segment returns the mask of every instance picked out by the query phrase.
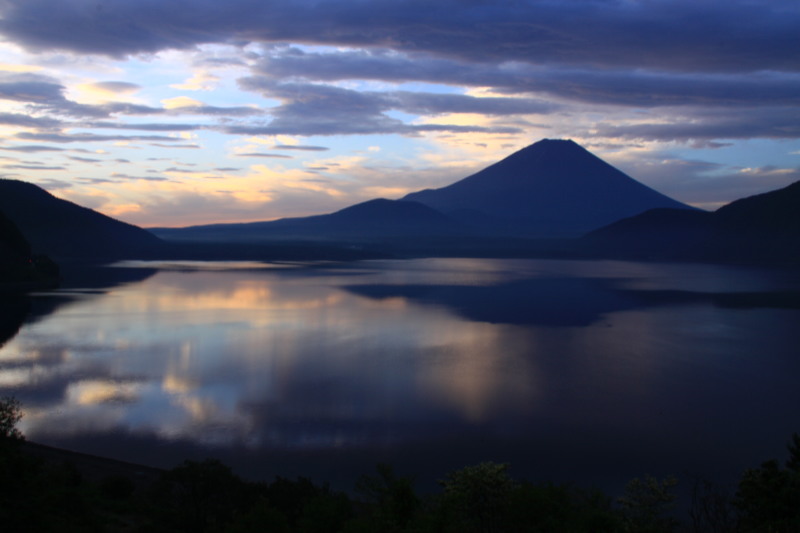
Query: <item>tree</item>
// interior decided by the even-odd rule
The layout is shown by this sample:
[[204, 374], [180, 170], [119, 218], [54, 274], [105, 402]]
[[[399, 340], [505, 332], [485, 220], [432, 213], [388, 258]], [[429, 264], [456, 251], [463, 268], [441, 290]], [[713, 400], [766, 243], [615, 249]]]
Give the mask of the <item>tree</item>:
[[220, 530], [235, 514], [243, 505], [245, 483], [233, 473], [228, 466], [215, 459], [207, 459], [199, 462], [188, 460], [164, 474], [160, 483], [153, 493], [165, 515], [162, 520], [170, 521], [178, 528], [198, 532]]
[[474, 530], [484, 533], [502, 530], [510, 500], [515, 484], [508, 474], [509, 465], [490, 462], [486, 462], [473, 466], [469, 466], [450, 474], [440, 482], [444, 489], [444, 500], [465, 522], [463, 530]]
[[25, 438], [16, 426], [22, 417], [22, 412], [20, 403], [15, 397], [7, 397], [0, 398], [0, 440], [7, 441], [21, 441]]
[[676, 478], [670, 477], [660, 480], [651, 476], [645, 476], [644, 479], [634, 478], [626, 486], [624, 495], [617, 499], [622, 511], [625, 530], [637, 533], [665, 533], [673, 531], [677, 526], [677, 520], [671, 515], [675, 498], [672, 489], [677, 483]]
[[740, 480], [734, 503], [739, 510], [741, 530], [748, 532], [768, 531], [777, 533], [800, 531], [800, 435], [794, 433], [788, 446], [789, 457], [783, 468], [777, 460], [766, 461], [759, 468], [746, 470]]
[[374, 529], [384, 531], [401, 530], [407, 526], [422, 503], [414, 492], [412, 478], [398, 477], [391, 466], [387, 464], [378, 464], [377, 469], [377, 476], [364, 475], [357, 481], [355, 489], [373, 505], [370, 518]]

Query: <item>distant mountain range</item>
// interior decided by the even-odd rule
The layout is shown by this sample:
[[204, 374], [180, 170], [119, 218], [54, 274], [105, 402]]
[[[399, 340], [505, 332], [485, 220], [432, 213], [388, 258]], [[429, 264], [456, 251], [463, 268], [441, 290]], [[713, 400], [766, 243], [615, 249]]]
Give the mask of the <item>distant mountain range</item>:
[[[400, 200], [375, 199], [328, 214], [255, 223], [205, 225], [182, 228], [158, 228], [147, 231], [55, 197], [31, 183], [0, 179], [0, 209], [27, 240], [33, 253], [43, 253], [57, 258], [274, 259], [355, 259], [368, 257], [426, 255], [549, 257], [617, 257], [638, 259], [800, 263], [800, 182], [786, 188], [734, 202], [712, 213], [692, 208], [648, 188], [595, 157], [572, 141], [542, 140], [477, 173], [444, 188], [413, 193]], [[9, 255], [14, 247], [19, 248], [19, 241], [7, 236], [0, 240], [0, 254]]]
[[272, 221], [235, 224], [221, 224], [205, 225], [182, 228], [154, 228], [149, 230], [166, 240], [190, 242], [260, 242], [293, 241], [371, 242], [401, 238], [413, 235], [432, 235], [461, 236], [469, 234], [469, 229], [457, 221], [431, 208], [417, 202], [398, 200], [375, 199], [352, 206], [330, 214], [296, 218], [288, 218]]
[[420, 239], [463, 238], [500, 239], [574, 237], [617, 220], [654, 208], [694, 209], [643, 185], [593, 155], [572, 141], [542, 140], [477, 173], [444, 188], [413, 193], [400, 200], [373, 200], [326, 215], [242, 224], [221, 224], [174, 229], [160, 228], [150, 230], [166, 240], [197, 241], [259, 241], [281, 239], [309, 239], [366, 243]]

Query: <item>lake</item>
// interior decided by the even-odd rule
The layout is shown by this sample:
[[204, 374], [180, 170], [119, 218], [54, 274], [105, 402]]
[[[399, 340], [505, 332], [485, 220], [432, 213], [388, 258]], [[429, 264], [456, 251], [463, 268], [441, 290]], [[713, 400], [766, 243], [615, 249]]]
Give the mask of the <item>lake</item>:
[[26, 408], [21, 427], [29, 440], [79, 451], [169, 468], [188, 458], [218, 457], [247, 478], [270, 480], [276, 475], [309, 477], [345, 489], [379, 462], [390, 462], [399, 474], [416, 476], [423, 491], [452, 470], [487, 460], [510, 463], [514, 477], [619, 490], [627, 479], [648, 474], [731, 482], [744, 470], [772, 457], [783, 459], [791, 432], [800, 432], [800, 272], [727, 266], [594, 261], [459, 259], [420, 259], [337, 264], [169, 263], [127, 262], [85, 273], [54, 293], [40, 294], [4, 311], [8, 338], [0, 350], [0, 395], [16, 394]]

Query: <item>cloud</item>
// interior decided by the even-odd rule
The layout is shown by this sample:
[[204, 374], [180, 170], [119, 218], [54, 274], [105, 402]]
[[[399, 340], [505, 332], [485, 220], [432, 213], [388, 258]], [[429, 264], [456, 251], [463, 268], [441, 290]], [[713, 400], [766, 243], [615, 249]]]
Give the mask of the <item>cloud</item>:
[[518, 133], [520, 128], [513, 127], [448, 124], [410, 124], [388, 115], [388, 111], [397, 110], [409, 113], [435, 113], [472, 112], [478, 109], [499, 114], [514, 112], [543, 112], [552, 110], [554, 106], [523, 99], [499, 98], [480, 98], [463, 95], [444, 95], [424, 93], [360, 91], [329, 85], [304, 83], [276, 83], [265, 77], [248, 77], [238, 81], [245, 89], [263, 92], [266, 96], [282, 100], [282, 105], [270, 109], [273, 119], [270, 123], [262, 125], [237, 125], [224, 128], [228, 133], [259, 135], [303, 135], [386, 134], [415, 135], [425, 132], [463, 132]]
[[166, 169], [165, 168], [164, 172], [181, 173], [192, 174], [196, 174], [198, 170], [192, 169], [184, 169], [176, 167], [170, 167]]
[[172, 115], [201, 115], [214, 116], [237, 117], [259, 116], [265, 114], [265, 110], [250, 106], [238, 106], [224, 107], [204, 105], [192, 105], [190, 106], [177, 106], [168, 108], [168, 113]]
[[67, 100], [63, 97], [64, 87], [56, 80], [48, 76], [32, 73], [4, 72], [0, 70], [0, 99], [41, 104], [50, 104], [54, 102], [63, 102]]
[[[745, 75], [720, 73], [679, 73], [653, 70], [650, 62], [646, 71], [641, 67], [622, 69], [578, 68], [555, 64], [542, 65], [518, 62], [477, 63], [418, 54], [410, 55], [388, 50], [339, 50], [309, 53], [295, 48], [276, 48], [264, 57], [257, 67], [265, 76], [285, 78], [300, 78], [313, 81], [376, 80], [396, 83], [414, 81], [473, 87], [492, 87], [500, 93], [543, 93], [565, 99], [596, 103], [636, 106], [694, 105], [700, 104], [735, 105], [757, 102], [772, 104], [797, 104], [800, 100], [800, 75], [762, 71]], [[549, 112], [555, 105], [541, 101], [512, 100], [505, 103], [511, 106], [529, 106], [534, 110], [506, 111], [524, 113]], [[499, 98], [493, 105], [504, 104]], [[465, 105], [474, 104], [465, 100]]]
[[107, 98], [122, 95], [129, 95], [137, 92], [143, 88], [140, 85], [128, 82], [120, 81], [102, 81], [80, 85], [78, 89], [91, 95], [103, 98]]
[[171, 87], [179, 90], [200, 91], [209, 91], [214, 89], [220, 81], [220, 77], [205, 71], [199, 71], [183, 83], [170, 85]]
[[276, 154], [253, 152], [245, 152], [239, 153], [232, 154], [236, 157], [244, 157], [267, 158], [292, 159], [294, 158], [288, 155], [280, 154]]
[[605, 159], [636, 179], [678, 200], [705, 209], [714, 210], [732, 201], [784, 187], [800, 179], [800, 168], [778, 168], [771, 166], [756, 168], [742, 168], [700, 159], [688, 159], [674, 155], [668, 150], [651, 150], [644, 149], [618, 154], [609, 154]]
[[560, 108], [558, 105], [531, 98], [475, 97], [466, 95], [399, 91], [386, 93], [386, 103], [393, 108], [407, 113], [429, 115], [453, 113], [474, 113], [493, 116], [528, 114], [549, 114]]
[[311, 151], [315, 152], [322, 151], [328, 151], [330, 148], [321, 146], [297, 145], [276, 145], [271, 148], [277, 150], [286, 150], [307, 151]]
[[[542, 137], [572, 137], [584, 144], [642, 146], [633, 169], [694, 201], [710, 206], [712, 184], [744, 192], [746, 178], [765, 187], [786, 178], [766, 169], [769, 162], [791, 167], [784, 154], [754, 157], [755, 174], [682, 155], [661, 154], [661, 166], [646, 151], [671, 146], [714, 148], [743, 139], [797, 139], [800, 135], [800, 5], [794, 0], [597, 0], [492, 2], [487, 0], [375, 0], [369, 3], [340, 0], [226, 0], [67, 0], [0, 0], [0, 37], [6, 40], [7, 63], [35, 63], [39, 70], [10, 68], [0, 71], [0, 117], [8, 152], [43, 154], [41, 163], [10, 161], [21, 167], [54, 168], [45, 155], [88, 142], [118, 143], [147, 166], [147, 148], [201, 149], [196, 133], [202, 131], [204, 153], [191, 154], [198, 162], [197, 172], [182, 172], [166, 185], [176, 195], [197, 184], [214, 197], [214, 209], [202, 217], [251, 220], [257, 204], [270, 209], [254, 219], [331, 210], [374, 195], [395, 197], [405, 191], [445, 184]], [[338, 160], [343, 155], [365, 155], [343, 141], [330, 144], [312, 136], [384, 135], [383, 152], [363, 162]], [[224, 160], [213, 157], [245, 157], [276, 169], [260, 172], [241, 170], [249, 179], [239, 182], [222, 170], [214, 170], [215, 186], [234, 192], [205, 189], [212, 176], [202, 168], [227, 168]], [[156, 176], [134, 170], [128, 178], [118, 177], [106, 194], [123, 196], [146, 188]], [[156, 203], [108, 198], [109, 205], [143, 207], [125, 216], [154, 216]], [[53, 157], [79, 174], [81, 165], [99, 162], [91, 153], [82, 158]], [[237, 139], [223, 147], [220, 134], [260, 136], [261, 140]], [[183, 195], [180, 206], [203, 205]], [[259, 190], [270, 199], [244, 199]], [[102, 168], [95, 164], [83, 175], [94, 176]], [[116, 147], [106, 147], [109, 158], [117, 157]], [[369, 137], [360, 147], [383, 142]], [[732, 151], [719, 150], [720, 162]]]
[[184, 96], [175, 97], [162, 100], [161, 102], [165, 109], [186, 108], [199, 107], [204, 105], [204, 103], [198, 100]]
[[[219, 107], [206, 105], [202, 102], [184, 97], [164, 100], [165, 108], [160, 108], [125, 102], [109, 102], [98, 104], [83, 104], [69, 100], [64, 96], [66, 89], [60, 82], [51, 76], [25, 72], [0, 72], [0, 100], [8, 100], [27, 104], [32, 114], [12, 113], [0, 113], [0, 124], [48, 130], [71, 126], [103, 128], [160, 131], [189, 131], [204, 127], [196, 124], [140, 124], [117, 122], [81, 122], [68, 123], [51, 115], [83, 119], [90, 118], [108, 118], [119, 115], [189, 115], [233, 117], [263, 116], [264, 110], [249, 106]], [[84, 85], [109, 95], [132, 92], [141, 88], [135, 84], [117, 81], [96, 83]], [[34, 116], [35, 113], [47, 114], [51, 116]]]
[[[173, 149], [201, 149], [200, 145], [192, 143], [174, 144], [163, 144], [154, 142], [150, 144], [150, 146], [157, 147]], [[179, 139], [170, 139], [176, 141]]]
[[13, 113], [0, 113], [0, 124], [11, 126], [15, 126], [38, 129], [53, 129], [58, 128], [64, 123], [60, 120], [48, 117], [37, 117], [25, 114]]
[[798, 28], [800, 9], [792, 0], [749, 1], [745, 0], [681, 0], [644, 2], [577, 0], [566, 2], [464, 2], [460, 0], [376, 0], [372, 2], [344, 2], [340, 0], [299, 0], [291, 3], [256, 0], [228, 0], [223, 6], [216, 0], [195, 0], [190, 3], [153, 0], [121, 0], [116, 2], [29, 0], [1, 2], [0, 34], [31, 50], [62, 50], [119, 57], [168, 49], [187, 49], [203, 43], [250, 42], [298, 42], [323, 45], [391, 48], [409, 53], [426, 53], [473, 62], [519, 61], [523, 62], [613, 68], [637, 66], [646, 63], [659, 70], [736, 72], [760, 70], [798, 71]]
[[176, 123], [144, 123], [122, 122], [114, 122], [100, 121], [98, 122], [89, 122], [81, 124], [82, 127], [97, 129], [112, 129], [133, 130], [156, 131], [171, 131], [175, 132], [188, 131], [193, 131], [207, 127], [206, 125], [200, 124]]
[[1, 150], [20, 152], [28, 153], [51, 152], [59, 152], [65, 150], [61, 148], [44, 145], [20, 145], [16, 146], [4, 146], [0, 147]]
[[104, 81], [102, 82], [97, 82], [90, 84], [96, 88], [114, 94], [128, 94], [136, 92], [142, 88], [140, 85], [128, 82], [120, 81]]
[[4, 165], [2, 168], [12, 170], [28, 170], [47, 171], [62, 170], [66, 170], [66, 168], [62, 166], [52, 166], [33, 164], [12, 164], [8, 165]]
[[800, 137], [800, 109], [796, 108], [749, 108], [739, 109], [734, 113], [723, 109], [717, 110], [709, 109], [673, 110], [668, 116], [668, 120], [644, 121], [633, 124], [599, 124], [594, 134], [606, 137], [658, 141], [676, 141], [685, 142], [693, 140], [770, 138], [775, 139], [792, 139]]
[[160, 182], [171, 181], [169, 178], [161, 176], [137, 176], [131, 175], [124, 173], [115, 172], [111, 174], [112, 178], [124, 180], [129, 181], [137, 181]]
[[164, 136], [135, 136], [113, 135], [102, 135], [90, 133], [74, 133], [70, 134], [60, 133], [33, 133], [21, 132], [16, 135], [17, 138], [28, 140], [40, 141], [57, 143], [94, 142], [115, 142], [152, 141], [171, 142], [181, 140], [172, 137]]

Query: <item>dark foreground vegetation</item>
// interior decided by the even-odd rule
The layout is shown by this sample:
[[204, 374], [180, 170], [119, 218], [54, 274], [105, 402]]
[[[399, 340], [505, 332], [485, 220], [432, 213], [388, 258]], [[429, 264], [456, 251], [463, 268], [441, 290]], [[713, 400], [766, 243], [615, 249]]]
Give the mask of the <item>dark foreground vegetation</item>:
[[413, 480], [396, 474], [389, 465], [378, 465], [374, 473], [361, 476], [351, 495], [303, 478], [292, 480], [277, 477], [272, 483], [243, 481], [225, 465], [213, 459], [198, 462], [188, 461], [168, 471], [132, 467], [127, 470], [109, 467], [105, 473], [88, 475], [84, 465], [44, 458], [30, 451], [16, 425], [21, 416], [20, 404], [12, 398], [0, 399], [0, 528], [6, 532], [26, 531], [279, 532], [594, 532], [652, 533], [686, 531], [722, 533], [727, 532], [787, 533], [800, 531], [800, 435], [794, 434], [789, 445], [789, 458], [783, 465], [774, 459], [744, 472], [732, 497], [707, 481], [695, 482], [689, 516], [682, 517], [673, 509], [675, 480], [646, 477], [629, 482], [623, 495], [615, 499], [601, 492], [562, 485], [513, 480], [506, 465], [488, 462], [454, 471], [440, 481], [441, 491], [424, 497], [414, 492]]

